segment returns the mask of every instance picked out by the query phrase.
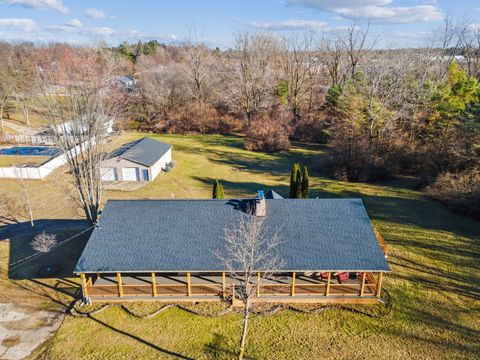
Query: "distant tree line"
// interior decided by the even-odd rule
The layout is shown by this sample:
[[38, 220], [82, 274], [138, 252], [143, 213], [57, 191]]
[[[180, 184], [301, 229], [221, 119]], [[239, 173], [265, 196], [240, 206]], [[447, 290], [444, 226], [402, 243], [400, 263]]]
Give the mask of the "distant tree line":
[[[280, 38], [263, 33], [238, 33], [231, 50], [212, 49], [194, 37], [174, 46], [152, 41], [101, 49], [101, 53], [109, 52], [115, 63], [113, 75], [131, 75], [137, 80], [136, 91], [118, 99], [123, 101], [120, 128], [156, 132], [197, 133], [239, 133], [243, 135], [245, 148], [254, 151], [288, 151], [291, 140], [326, 143], [330, 160], [327, 168], [333, 177], [347, 181], [372, 181], [407, 175], [420, 176], [430, 196], [466, 212], [478, 214], [478, 209], [470, 199], [476, 199], [479, 191], [480, 145], [480, 87], [478, 83], [480, 68], [480, 30], [468, 22], [455, 23], [449, 18], [432, 39], [431, 46], [415, 49], [375, 49], [369, 35], [369, 27], [356, 23], [342, 31]], [[56, 77], [50, 81], [50, 91], [57, 90], [69, 79], [69, 72], [61, 70], [93, 49], [62, 44], [44, 45], [0, 43], [0, 124], [15, 109], [21, 113], [28, 125], [31, 111], [37, 111], [36, 98], [45, 88], [39, 80], [51, 69], [58, 69]], [[463, 199], [461, 207], [454, 199]]]

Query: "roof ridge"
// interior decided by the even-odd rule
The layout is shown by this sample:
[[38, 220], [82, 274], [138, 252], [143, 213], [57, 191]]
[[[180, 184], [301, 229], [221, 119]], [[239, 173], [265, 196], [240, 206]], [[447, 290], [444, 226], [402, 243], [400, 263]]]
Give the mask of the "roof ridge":
[[[235, 198], [230, 198], [218, 199], [208, 198], [157, 198], [147, 199], [149, 198], [137, 199], [108, 199], [107, 202], [111, 201], [126, 202], [154, 201], [220, 201], [243, 200], [254, 200], [257, 198], [255, 197]], [[271, 199], [265, 199], [268, 200], [275, 200], [298, 201], [303, 201], [326, 200], [362, 200], [362, 198], [337, 198], [331, 197], [333, 198], [307, 198], [297, 199], [293, 198]]]

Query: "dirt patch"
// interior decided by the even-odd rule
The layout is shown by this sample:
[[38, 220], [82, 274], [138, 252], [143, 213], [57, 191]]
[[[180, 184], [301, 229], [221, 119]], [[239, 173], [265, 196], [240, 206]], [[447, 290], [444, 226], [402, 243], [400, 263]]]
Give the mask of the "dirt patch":
[[30, 308], [15, 304], [0, 303], [0, 358], [3, 359], [15, 360], [22, 359], [30, 355], [39, 346], [53, 336], [59, 327], [65, 315], [58, 312], [34, 310]]
[[133, 191], [142, 188], [148, 184], [148, 182], [134, 181], [114, 181], [110, 182], [106, 182], [104, 186], [106, 187], [104, 188], [108, 190], [121, 191]]
[[2, 340], [1, 345], [8, 348], [11, 347], [18, 345], [20, 342], [20, 336], [17, 335], [17, 336], [8, 337]]

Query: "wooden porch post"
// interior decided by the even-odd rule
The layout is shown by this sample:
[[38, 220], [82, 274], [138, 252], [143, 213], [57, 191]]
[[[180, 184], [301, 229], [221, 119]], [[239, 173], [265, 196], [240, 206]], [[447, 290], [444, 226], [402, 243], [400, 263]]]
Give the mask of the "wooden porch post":
[[191, 277], [190, 272], [187, 272], [187, 296], [191, 296]]
[[359, 296], [362, 297], [364, 295], [365, 283], [366, 276], [366, 272], [363, 272], [362, 274], [361, 283], [361, 287]]
[[156, 298], [157, 294], [156, 279], [155, 272], [153, 272], [151, 273], [152, 279], [152, 294], [154, 298], [155, 296]]
[[259, 271], [257, 274], [257, 297], [260, 297], [260, 282], [261, 278], [260, 273]]
[[92, 282], [92, 276], [89, 276], [88, 279], [87, 284], [89, 285], [93, 285]]
[[117, 272], [117, 283], [119, 295], [121, 297], [123, 297], [123, 293], [122, 280], [120, 272]]
[[295, 286], [296, 276], [296, 272], [293, 272], [292, 275], [291, 296], [294, 296], [295, 294]]
[[325, 296], [328, 296], [330, 291], [331, 277], [331, 272], [328, 272], [327, 275], [327, 282], [325, 290]]
[[86, 278], [84, 273], [81, 273], [80, 276], [81, 277], [82, 289], [83, 298], [88, 298], [88, 294]]
[[377, 284], [375, 294], [377, 298], [380, 298], [383, 275], [383, 272], [379, 272], [377, 280]]
[[225, 272], [222, 272], [222, 290], [223, 298], [225, 301], [226, 295], [226, 276]]

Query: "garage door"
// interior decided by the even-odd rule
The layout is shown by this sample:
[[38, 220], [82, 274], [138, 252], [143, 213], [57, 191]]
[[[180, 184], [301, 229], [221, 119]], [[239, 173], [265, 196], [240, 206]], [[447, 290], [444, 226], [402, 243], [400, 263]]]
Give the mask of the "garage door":
[[124, 182], [125, 181], [140, 181], [139, 170], [139, 168], [135, 167], [125, 167], [127, 168], [122, 168], [122, 173]]
[[103, 167], [105, 168], [101, 168], [101, 176], [102, 180], [107, 181], [116, 181], [117, 179], [116, 172], [116, 168], [110, 167]]

